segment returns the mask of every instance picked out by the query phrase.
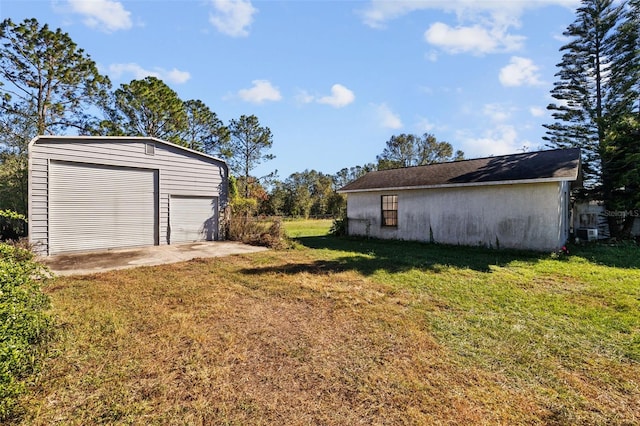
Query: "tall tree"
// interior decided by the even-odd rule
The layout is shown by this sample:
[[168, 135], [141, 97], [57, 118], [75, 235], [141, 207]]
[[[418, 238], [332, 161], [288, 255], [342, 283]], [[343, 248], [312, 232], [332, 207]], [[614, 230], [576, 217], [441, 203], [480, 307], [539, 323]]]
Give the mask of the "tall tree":
[[386, 169], [412, 166], [418, 164], [419, 136], [410, 134], [401, 134], [397, 136], [393, 135], [386, 143], [386, 146], [381, 154], [375, 158], [377, 158], [379, 170]]
[[306, 170], [303, 172], [297, 172], [290, 175], [285, 181], [285, 187], [287, 191], [287, 195], [285, 207], [289, 215], [296, 216], [300, 216], [307, 218], [310, 214], [314, 201], [312, 193], [312, 188], [313, 184], [311, 181], [310, 171]]
[[600, 191], [602, 183], [601, 154], [608, 126], [616, 119], [611, 114], [619, 115], [629, 110], [629, 99], [621, 92], [626, 84], [625, 70], [629, 69], [622, 53], [628, 51], [628, 47], [617, 30], [626, 4], [611, 0], [582, 0], [582, 6], [577, 9], [576, 19], [563, 34], [571, 40], [560, 49], [563, 54], [556, 76], [559, 80], [554, 85], [550, 95], [558, 101], [549, 105], [554, 122], [546, 125], [548, 145], [555, 148], [578, 147], [583, 151], [583, 168], [586, 188], [593, 192]]
[[18, 114], [0, 114], [0, 210], [7, 209], [26, 215], [28, 208], [28, 171], [27, 144], [35, 135], [35, 116], [23, 113]]
[[35, 115], [30, 114], [31, 109], [27, 104], [26, 106], [16, 103], [11, 108], [18, 113], [11, 114], [5, 113], [0, 114], [0, 153], [5, 154], [9, 154], [26, 157], [28, 142], [36, 136], [37, 120]]
[[27, 19], [18, 25], [10, 19], [4, 19], [0, 24], [0, 170], [3, 180], [0, 190], [0, 208], [11, 208], [26, 215], [27, 203], [27, 162], [26, 158], [28, 142], [37, 135], [66, 133], [73, 129], [80, 134], [86, 134], [88, 130], [98, 119], [91, 114], [92, 106], [101, 105], [107, 98], [111, 85], [108, 78], [100, 74], [94, 61], [65, 34], [59, 29], [53, 31], [46, 25], [40, 26], [36, 19]]
[[286, 209], [286, 207], [288, 196], [288, 191], [283, 182], [277, 180], [272, 184], [267, 198], [263, 202], [260, 207], [260, 213], [267, 215], [291, 215]]
[[0, 38], [2, 42], [0, 49], [0, 93], [2, 97], [0, 108], [1, 114], [18, 115], [32, 114], [35, 119], [34, 134], [51, 134], [63, 132], [73, 127], [80, 133], [86, 133], [89, 126], [95, 119], [88, 111], [106, 98], [110, 85], [109, 79], [99, 73], [94, 61], [72, 41], [68, 34], [58, 29], [52, 32], [46, 24], [40, 27], [36, 19], [27, 19], [19, 25], [7, 18], [0, 25]]
[[181, 136], [187, 147], [214, 155], [221, 156], [228, 156], [229, 130], [218, 117], [216, 113], [210, 110], [208, 106], [199, 100], [190, 100], [183, 103], [187, 119], [186, 128]]
[[629, 57], [624, 59], [629, 60], [630, 66], [629, 73], [627, 77], [632, 83], [630, 94], [630, 102], [635, 105], [635, 113], [640, 117], [640, 0], [630, 0], [626, 15], [627, 22], [624, 29], [626, 31], [628, 44], [633, 47], [628, 48], [635, 53]]
[[310, 215], [322, 216], [329, 215], [338, 216], [346, 206], [346, 201], [345, 197], [335, 192], [336, 182], [334, 177], [314, 170], [306, 170], [292, 174], [283, 182], [275, 181], [267, 198], [261, 206], [264, 214], [308, 217]]
[[631, 0], [625, 9], [622, 23], [618, 27], [619, 35], [615, 53], [615, 66], [612, 67], [611, 78], [618, 108], [612, 112], [607, 124], [607, 129], [603, 146], [600, 150], [602, 165], [602, 198], [608, 210], [617, 212], [608, 216], [609, 227], [614, 236], [625, 237], [629, 236], [640, 207], [640, 0]]
[[314, 173], [311, 176], [311, 191], [313, 202], [310, 214], [318, 216], [323, 216], [329, 214], [329, 206], [332, 201], [332, 197], [334, 193], [333, 186], [333, 178], [329, 175], [313, 170]]
[[337, 190], [343, 187], [352, 181], [357, 179], [369, 172], [377, 170], [377, 165], [372, 163], [368, 163], [362, 166], [353, 166], [349, 168], [344, 168], [339, 171], [333, 176], [334, 184], [334, 190], [338, 191]]
[[378, 165], [378, 169], [382, 170], [386, 169], [424, 165], [442, 162], [459, 160], [464, 158], [464, 152], [457, 150], [454, 155], [453, 147], [450, 143], [442, 141], [437, 141], [433, 134], [425, 133], [422, 137], [415, 135], [402, 134], [397, 136], [393, 136], [386, 142], [386, 146], [382, 153], [377, 157]]
[[284, 187], [287, 193], [285, 207], [287, 214], [306, 217], [310, 215], [315, 215], [319, 216], [329, 214], [329, 208], [331, 203], [336, 201], [332, 199], [334, 192], [333, 188], [334, 184], [333, 177], [314, 170], [304, 170], [304, 171], [291, 174], [284, 182]]
[[139, 80], [134, 80], [127, 84], [122, 84], [114, 93], [112, 104], [105, 112], [108, 120], [102, 121], [99, 133], [110, 135], [121, 135], [155, 137], [185, 146], [188, 144], [181, 138], [187, 130], [188, 119], [183, 102], [174, 91], [161, 80], [152, 76]]
[[[577, 196], [584, 198], [604, 201], [607, 210], [614, 211], [622, 207], [631, 208], [634, 202], [630, 189], [634, 187], [633, 182], [624, 181], [634, 175], [629, 171], [640, 171], [640, 163], [627, 160], [636, 157], [639, 142], [634, 110], [637, 106], [640, 81], [640, 17], [640, 8], [638, 0], [627, 1], [605, 0], [582, 0], [582, 5], [577, 10], [576, 19], [563, 34], [571, 40], [560, 49], [563, 54], [556, 76], [560, 79], [555, 83], [551, 94], [558, 102], [548, 105], [555, 122], [546, 125], [548, 145], [555, 148], [576, 147], [582, 148], [585, 189]], [[620, 236], [630, 229], [633, 218], [620, 222], [617, 215], [610, 215], [608, 222], [612, 236]]]
[[0, 153], [0, 210], [11, 210], [27, 216], [28, 204], [28, 161], [26, 156], [7, 153]]
[[450, 161], [458, 161], [464, 159], [464, 153], [460, 150], [453, 151], [453, 147], [450, 143], [442, 141], [437, 141], [434, 135], [425, 133], [420, 141], [418, 148], [419, 160], [419, 165], [423, 165], [432, 164]]
[[609, 83], [610, 83], [609, 104], [609, 113], [615, 120], [608, 120], [607, 124], [614, 125], [617, 117], [624, 116], [635, 109], [640, 114], [640, 12], [640, 0], [630, 0], [629, 2], [621, 5], [622, 11], [616, 31], [615, 44], [611, 53], [611, 65]]
[[608, 130], [605, 142], [605, 147], [602, 151], [604, 200], [608, 210], [616, 213], [607, 216], [610, 229], [615, 236], [628, 237], [640, 210], [640, 116], [634, 114], [625, 116], [617, 122]]
[[230, 136], [229, 152], [230, 156], [228, 160], [231, 169], [236, 176], [244, 178], [245, 184], [241, 191], [247, 199], [251, 193], [250, 182], [251, 172], [261, 163], [275, 158], [274, 155], [265, 153], [265, 151], [271, 148], [273, 144], [273, 140], [271, 130], [267, 127], [261, 127], [257, 117], [254, 115], [249, 116], [243, 115], [237, 120], [232, 119], [229, 126]]

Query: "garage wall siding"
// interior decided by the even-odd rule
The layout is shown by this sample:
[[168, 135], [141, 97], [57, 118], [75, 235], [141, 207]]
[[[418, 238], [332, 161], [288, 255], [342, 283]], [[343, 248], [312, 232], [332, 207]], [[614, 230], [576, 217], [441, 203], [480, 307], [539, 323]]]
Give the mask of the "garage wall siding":
[[[169, 208], [169, 199], [171, 195], [210, 197], [219, 197], [221, 210], [226, 206], [227, 192], [227, 165], [222, 161], [181, 148], [155, 139], [107, 137], [102, 138], [80, 137], [40, 137], [30, 143], [29, 191], [30, 195], [29, 230], [30, 240], [36, 245], [39, 252], [47, 254], [49, 249], [48, 244], [48, 177], [50, 161], [58, 161], [84, 163], [157, 170], [159, 181], [159, 212], [158, 225], [159, 245], [168, 244]], [[148, 143], [154, 145], [154, 155], [148, 155], [145, 150]]]

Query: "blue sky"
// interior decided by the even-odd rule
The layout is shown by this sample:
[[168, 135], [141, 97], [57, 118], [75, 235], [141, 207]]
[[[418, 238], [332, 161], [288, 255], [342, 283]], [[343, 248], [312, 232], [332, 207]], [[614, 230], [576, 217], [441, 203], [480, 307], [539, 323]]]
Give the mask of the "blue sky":
[[324, 1], [302, 0], [275, 1], [187, 0], [159, 1], [71, 0], [1, 0], [0, 19], [11, 18], [15, 23], [29, 17], [63, 30], [97, 63], [102, 73], [108, 75], [115, 87], [153, 74], [174, 89], [183, 100], [202, 99], [225, 123], [242, 115], [256, 114], [261, 124], [272, 129], [274, 159], [255, 169], [258, 177], [276, 169], [281, 180], [305, 168], [332, 174], [343, 168], [373, 162], [391, 136], [403, 133], [421, 134], [428, 132], [464, 151], [467, 158], [512, 153], [543, 146], [544, 124], [551, 121], [546, 110], [562, 45], [566, 43], [561, 34], [574, 19], [578, 0], [504, 0]]

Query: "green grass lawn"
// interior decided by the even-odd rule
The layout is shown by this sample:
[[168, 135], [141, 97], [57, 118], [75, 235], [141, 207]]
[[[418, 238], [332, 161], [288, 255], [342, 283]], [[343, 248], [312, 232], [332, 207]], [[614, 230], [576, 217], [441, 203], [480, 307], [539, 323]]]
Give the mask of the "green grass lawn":
[[636, 247], [571, 247], [571, 256], [372, 240], [342, 239], [325, 235], [332, 221], [319, 222], [284, 222], [288, 234], [297, 238], [296, 248], [76, 277], [58, 278], [47, 290], [52, 300], [59, 330], [41, 377], [24, 403], [23, 424], [328, 424], [588, 424], [640, 425], [640, 250]]
[[289, 237], [294, 238], [317, 236], [327, 235], [332, 224], [332, 219], [322, 219], [318, 220], [312, 219], [290, 219], [282, 221], [286, 233]]

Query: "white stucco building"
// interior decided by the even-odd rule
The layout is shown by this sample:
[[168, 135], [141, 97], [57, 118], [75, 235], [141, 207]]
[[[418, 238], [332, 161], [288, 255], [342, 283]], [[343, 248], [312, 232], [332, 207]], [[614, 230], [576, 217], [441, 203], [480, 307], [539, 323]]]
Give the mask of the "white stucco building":
[[347, 195], [348, 234], [387, 239], [410, 240], [450, 244], [538, 250], [556, 250], [568, 240], [570, 229], [570, 192], [572, 183], [580, 181], [580, 149], [567, 149], [532, 152], [381, 171], [371, 172], [343, 187], [339, 192]]

